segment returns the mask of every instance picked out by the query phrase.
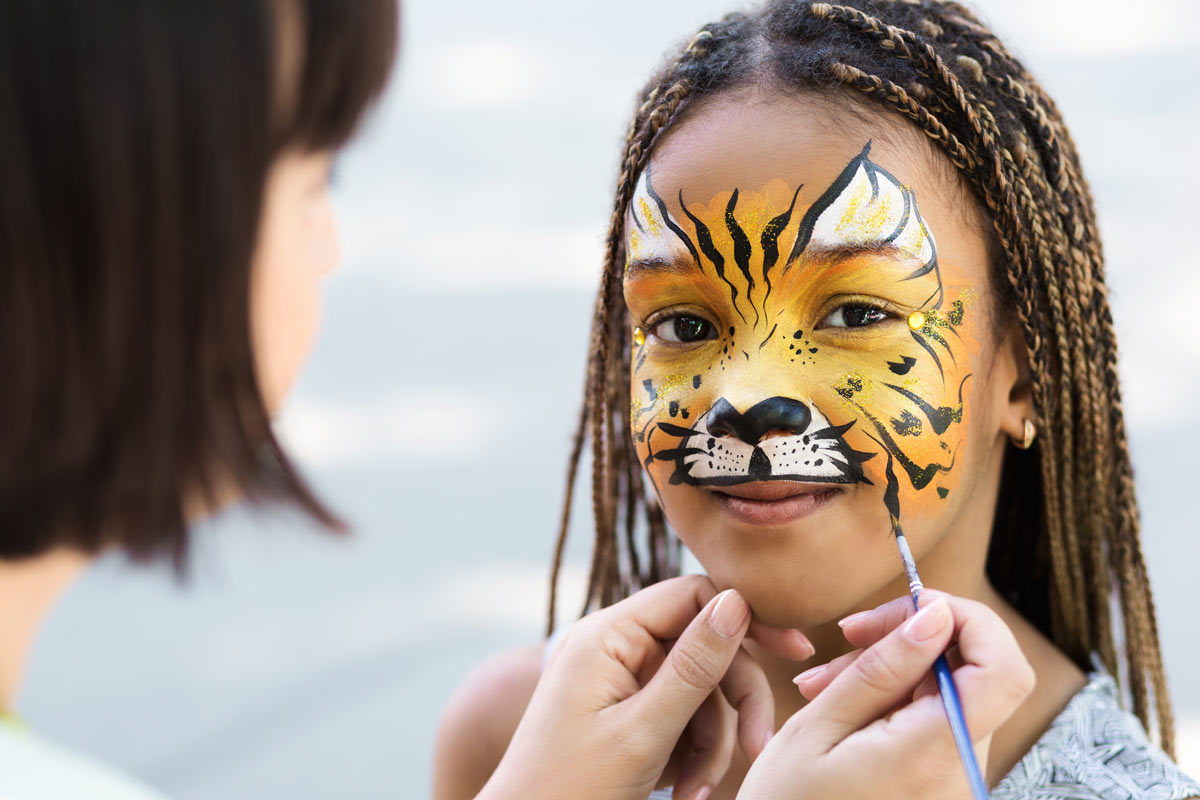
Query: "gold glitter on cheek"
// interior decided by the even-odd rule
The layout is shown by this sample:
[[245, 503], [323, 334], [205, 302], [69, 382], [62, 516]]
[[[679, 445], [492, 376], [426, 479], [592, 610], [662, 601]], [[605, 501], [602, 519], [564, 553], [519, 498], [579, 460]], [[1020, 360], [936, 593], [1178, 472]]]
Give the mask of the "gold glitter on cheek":
[[977, 292], [972, 284], [967, 284], [960, 291], [959, 296], [966, 307], [969, 308], [978, 300], [979, 296]]
[[637, 423], [641, 416], [643, 411], [643, 405], [641, 400], [635, 397], [631, 400], [630, 407], [630, 421], [631, 427], [636, 427]]
[[866, 401], [873, 392], [873, 381], [861, 371], [856, 370], [849, 373], [833, 386], [838, 395], [842, 397], [847, 408], [853, 408], [854, 404]]
[[687, 381], [684, 376], [680, 374], [675, 374], [667, 377], [658, 388], [658, 400], [665, 400], [675, 399]]
[[633, 343], [637, 346], [642, 346], [645, 342], [645, 333], [641, 327], [636, 327], [633, 332]]
[[641, 247], [641, 241], [637, 231], [634, 230], [629, 232], [629, 252], [632, 257], [638, 257]]

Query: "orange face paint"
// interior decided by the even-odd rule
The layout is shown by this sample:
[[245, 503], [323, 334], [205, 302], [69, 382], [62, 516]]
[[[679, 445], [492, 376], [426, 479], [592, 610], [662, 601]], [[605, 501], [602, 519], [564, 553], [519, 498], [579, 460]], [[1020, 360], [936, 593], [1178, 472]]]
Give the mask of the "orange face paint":
[[656, 190], [652, 166], [641, 177], [627, 219], [625, 294], [637, 329], [632, 350], [630, 416], [639, 454], [655, 487], [668, 483], [723, 487], [782, 482], [836, 486], [863, 483], [887, 487], [883, 498], [895, 526], [905, 514], [933, 514], [958, 483], [954, 467], [968, 413], [963, 397], [970, 380], [970, 355], [978, 350], [971, 286], [944, 284], [935, 242], [910, 188], [869, 160], [869, 144], [830, 185], [811, 192], [776, 178], [759, 187], [732, 187], [709, 198], [664, 197]]

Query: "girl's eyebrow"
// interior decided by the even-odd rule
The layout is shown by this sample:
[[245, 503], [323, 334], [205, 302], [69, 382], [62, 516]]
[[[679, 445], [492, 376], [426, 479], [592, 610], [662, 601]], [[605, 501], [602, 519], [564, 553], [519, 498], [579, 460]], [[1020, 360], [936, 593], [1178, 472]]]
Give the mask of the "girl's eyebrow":
[[689, 259], [670, 259], [652, 256], [644, 258], [638, 258], [631, 261], [626, 271], [625, 278], [631, 278], [643, 273], [660, 274], [690, 275], [700, 271], [695, 262]]
[[[900, 249], [893, 243], [889, 241], [879, 241], [863, 244], [837, 244], [825, 247], [813, 247], [807, 254], [811, 258], [818, 259], [831, 265], [836, 264], [853, 257], [866, 254], [893, 257], [901, 255]], [[802, 252], [801, 257], [805, 256]]]
[[828, 269], [858, 256], [872, 256], [904, 262], [925, 263], [912, 254], [904, 251], [891, 242], [877, 242], [861, 245], [838, 245], [821, 248], [815, 248], [804, 253], [792, 265], [805, 261]]

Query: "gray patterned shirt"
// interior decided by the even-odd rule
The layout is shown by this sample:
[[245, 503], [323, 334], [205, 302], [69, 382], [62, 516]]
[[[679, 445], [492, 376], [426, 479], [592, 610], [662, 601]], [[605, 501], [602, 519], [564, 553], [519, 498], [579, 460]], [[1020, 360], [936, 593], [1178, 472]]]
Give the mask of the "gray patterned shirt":
[[1102, 671], [1089, 674], [1089, 682], [1068, 704], [1034, 746], [991, 792], [993, 800], [1174, 800], [1200, 796], [1200, 786], [1183, 774], [1167, 755], [1149, 741], [1139, 721], [1120, 707], [1115, 681]]

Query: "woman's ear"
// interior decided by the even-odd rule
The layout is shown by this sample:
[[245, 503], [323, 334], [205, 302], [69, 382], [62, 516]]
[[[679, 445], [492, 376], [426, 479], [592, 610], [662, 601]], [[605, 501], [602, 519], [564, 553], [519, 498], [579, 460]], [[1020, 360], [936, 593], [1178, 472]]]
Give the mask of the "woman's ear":
[[1001, 388], [1007, 395], [1000, 401], [999, 427], [1017, 447], [1030, 445], [1038, 427], [1033, 396], [1033, 388], [1026, 346], [1018, 323], [1014, 322], [1007, 326], [999, 345], [996, 375]]

